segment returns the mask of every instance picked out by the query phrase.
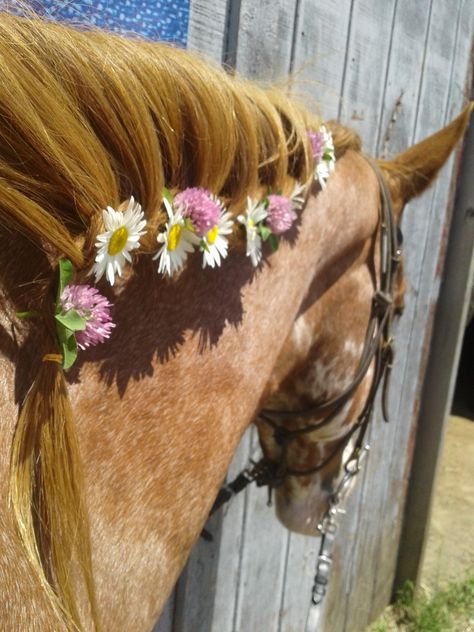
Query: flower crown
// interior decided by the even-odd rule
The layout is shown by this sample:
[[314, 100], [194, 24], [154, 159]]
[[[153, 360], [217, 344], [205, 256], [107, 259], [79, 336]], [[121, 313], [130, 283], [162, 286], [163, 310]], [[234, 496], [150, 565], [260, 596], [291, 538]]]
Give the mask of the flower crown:
[[[157, 239], [160, 246], [153, 258], [158, 260], [158, 273], [172, 276], [182, 268], [189, 254], [198, 249], [202, 254], [203, 267], [218, 267], [228, 254], [228, 236], [232, 231], [233, 219], [220, 200], [205, 188], [186, 188], [173, 197], [167, 189], [163, 189], [163, 203], [168, 219], [164, 231], [158, 234]], [[304, 203], [304, 187], [298, 182], [289, 197], [270, 192], [261, 199], [248, 198], [245, 212], [237, 217], [237, 222], [244, 227], [246, 234], [246, 253], [255, 268], [262, 258], [262, 241], [268, 241], [273, 251], [278, 247], [278, 237], [290, 229]], [[96, 245], [97, 253], [92, 271], [97, 282], [105, 275], [110, 284], [114, 284], [116, 274], [120, 276], [127, 261], [131, 263], [130, 252], [140, 246], [140, 238], [145, 232], [146, 221], [140, 205], [131, 197], [125, 213], [109, 207], [103, 211], [103, 221], [106, 231], [98, 235]], [[334, 167], [335, 161], [334, 145], [330, 134], [324, 125], [317, 132], [309, 131], [308, 135], [315, 167], [314, 176], [323, 188]]]
[[[234, 221], [222, 202], [206, 189], [193, 187], [179, 192], [173, 197], [167, 189], [163, 189], [163, 202], [168, 220], [163, 231], [157, 235], [158, 250], [152, 259], [158, 260], [158, 273], [171, 277], [183, 267], [189, 254], [196, 250], [201, 252], [203, 267], [219, 267], [228, 254], [228, 235], [232, 232]], [[55, 317], [57, 344], [61, 353], [44, 355], [43, 360], [59, 362], [65, 370], [76, 360], [78, 350], [103, 342], [109, 337], [114, 326], [110, 314], [111, 303], [94, 288], [87, 285], [70, 285], [73, 272], [71, 263], [65, 259], [59, 261], [59, 283], [55, 308]], [[247, 198], [246, 210], [236, 218], [246, 233], [246, 254], [255, 268], [262, 259], [262, 242], [268, 242], [273, 252], [277, 249], [279, 237], [290, 229], [304, 205], [304, 186], [297, 182], [290, 196], [269, 192], [261, 199]], [[96, 283], [105, 275], [110, 285], [114, 285], [116, 275], [121, 276], [125, 265], [132, 262], [130, 252], [140, 247], [140, 237], [145, 234], [146, 221], [141, 206], [131, 197], [124, 213], [109, 206], [102, 212], [105, 231], [97, 236], [95, 245], [97, 252], [90, 274], [94, 274]], [[323, 189], [335, 165], [335, 149], [330, 133], [323, 124], [318, 131], [307, 131], [314, 163], [314, 177]], [[23, 317], [32, 316], [31, 312], [17, 314]]]

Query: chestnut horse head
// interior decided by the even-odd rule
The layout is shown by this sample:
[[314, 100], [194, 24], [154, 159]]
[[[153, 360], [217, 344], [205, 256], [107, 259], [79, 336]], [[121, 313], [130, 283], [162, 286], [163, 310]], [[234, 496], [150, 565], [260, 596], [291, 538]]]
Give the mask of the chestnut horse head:
[[[360, 356], [378, 274], [379, 183], [354, 134], [333, 125], [337, 164], [323, 192], [312, 182], [315, 165], [307, 130], [318, 130], [321, 123], [278, 91], [266, 91], [208, 66], [181, 51], [95, 32], [78, 32], [57, 25], [0, 14], [0, 302], [0, 560], [2, 628], [10, 630], [117, 629], [150, 630], [200, 532], [241, 435], [261, 407], [298, 409], [336, 397], [351, 381]], [[381, 167], [387, 180], [398, 219], [404, 202], [427, 186], [461, 135], [467, 120], [467, 112], [444, 131]], [[371, 369], [329, 425], [288, 444], [287, 467], [304, 470], [316, 466], [348, 430], [364, 402], [371, 377]], [[314, 476], [286, 477], [278, 493], [279, 516], [292, 528], [304, 530], [319, 508], [340, 466], [340, 453]], [[65, 306], [87, 290], [60, 292], [64, 283], [89, 284], [92, 269], [101, 292], [113, 303], [114, 330], [106, 345], [86, 347], [111, 333], [105, 302], [75, 311]], [[278, 226], [293, 224], [274, 253], [265, 245], [259, 267], [261, 241], [270, 235], [262, 219], [272, 195], [280, 198]], [[202, 201], [195, 215], [179, 216], [164, 187], [178, 195], [190, 188]], [[259, 426], [266, 456], [278, 461], [280, 448], [267, 425]], [[320, 419], [283, 420], [289, 431]], [[84, 347], [71, 369], [77, 342]], [[158, 272], [180, 272], [172, 278], [159, 278]]]
[[[379, 161], [375, 167], [378, 183], [367, 164], [361, 163], [359, 171], [364, 174], [366, 191], [365, 201], [356, 201], [349, 207], [346, 224], [349, 235], [357, 235], [353, 215], [373, 229], [378, 219], [378, 227], [369, 234], [361, 232], [348, 249], [331, 248], [331, 255], [321, 275], [314, 278], [280, 354], [270, 379], [264, 406], [256, 421], [266, 461], [277, 466], [276, 511], [283, 524], [292, 530], [309, 535], [318, 535], [316, 527], [328, 508], [329, 501], [344, 473], [343, 466], [354, 467], [364, 447], [363, 442], [378, 384], [383, 381], [383, 414], [387, 416], [385, 399], [393, 354], [393, 342], [383, 317], [389, 322], [394, 314], [402, 313], [404, 284], [399, 225], [404, 205], [427, 188], [447, 158], [460, 133], [464, 130], [470, 110], [469, 106], [457, 119], [444, 129], [387, 162]], [[392, 258], [390, 290], [380, 313], [380, 285], [384, 272], [391, 264], [380, 260], [384, 257]], [[382, 240], [394, 241], [388, 249], [379, 250]], [[392, 215], [395, 229], [390, 236], [390, 220], [386, 215]], [[332, 194], [333, 180], [321, 197]], [[373, 357], [366, 356], [372, 342]], [[391, 206], [390, 212], [384, 211], [383, 206]], [[347, 184], [344, 194], [351, 196]], [[340, 200], [342, 208], [347, 202]]]

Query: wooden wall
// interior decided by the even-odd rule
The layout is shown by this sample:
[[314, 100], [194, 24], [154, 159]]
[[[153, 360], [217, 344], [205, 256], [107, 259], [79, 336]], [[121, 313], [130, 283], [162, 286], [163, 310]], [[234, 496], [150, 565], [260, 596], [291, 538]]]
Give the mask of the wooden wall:
[[[389, 157], [440, 128], [461, 110], [471, 75], [470, 65], [474, 19], [474, 2], [468, 0], [191, 0], [189, 48], [199, 50], [218, 62], [226, 62], [248, 77], [267, 81], [285, 79], [293, 71], [292, 91], [306, 95], [308, 107], [318, 108], [324, 118], [338, 118], [361, 133], [367, 154]], [[347, 505], [347, 515], [341, 518], [334, 567], [320, 632], [358, 632], [374, 619], [390, 600], [397, 561], [401, 525], [412, 456], [418, 405], [441, 277], [450, 216], [455, 160], [453, 156], [434, 185], [424, 196], [407, 207], [403, 222], [405, 241], [407, 286], [405, 315], [396, 328], [397, 354], [390, 401], [391, 423], [386, 426], [377, 415], [371, 431], [371, 456]], [[157, 626], [155, 632], [303, 632], [319, 540], [287, 533], [267, 507], [265, 490], [250, 489], [210, 521], [208, 527], [214, 536], [214, 543], [199, 541]], [[237, 473], [259, 449], [251, 430], [244, 437], [230, 469], [230, 477]]]

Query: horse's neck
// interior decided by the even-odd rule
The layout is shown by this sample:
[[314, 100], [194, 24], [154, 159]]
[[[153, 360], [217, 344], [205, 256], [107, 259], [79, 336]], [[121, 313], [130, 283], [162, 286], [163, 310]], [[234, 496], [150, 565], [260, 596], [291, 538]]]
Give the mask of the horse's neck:
[[[143, 263], [116, 300], [114, 315], [118, 324], [110, 342], [87, 353], [73, 374], [70, 390], [84, 465], [92, 532], [95, 571], [101, 609], [109, 629], [140, 629], [149, 625], [167, 595], [201, 529], [239, 439], [259, 405], [276, 359], [313, 279], [325, 274], [337, 257], [372, 231], [376, 219], [350, 213], [361, 206], [359, 180], [367, 179], [368, 168], [359, 156], [345, 156], [325, 193], [307, 203], [295, 245], [282, 242], [279, 250], [249, 282], [249, 265], [234, 253], [220, 270], [187, 271], [176, 281], [168, 284], [155, 279], [150, 265]], [[13, 375], [11, 360], [5, 359], [0, 367], [6, 376]], [[9, 445], [2, 445], [2, 461], [7, 463]], [[11, 405], [10, 419], [16, 414]], [[14, 380], [7, 380], [9, 390]]]

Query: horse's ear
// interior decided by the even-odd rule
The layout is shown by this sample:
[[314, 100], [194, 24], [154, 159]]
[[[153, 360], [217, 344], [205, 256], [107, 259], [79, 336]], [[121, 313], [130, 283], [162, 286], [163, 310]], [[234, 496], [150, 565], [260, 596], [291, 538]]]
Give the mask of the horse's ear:
[[421, 194], [431, 183], [457, 143], [463, 135], [468, 124], [470, 115], [474, 102], [470, 102], [464, 109], [461, 114], [446, 127], [399, 154], [392, 161], [381, 161], [379, 165], [386, 175], [396, 207], [401, 209], [409, 200]]

